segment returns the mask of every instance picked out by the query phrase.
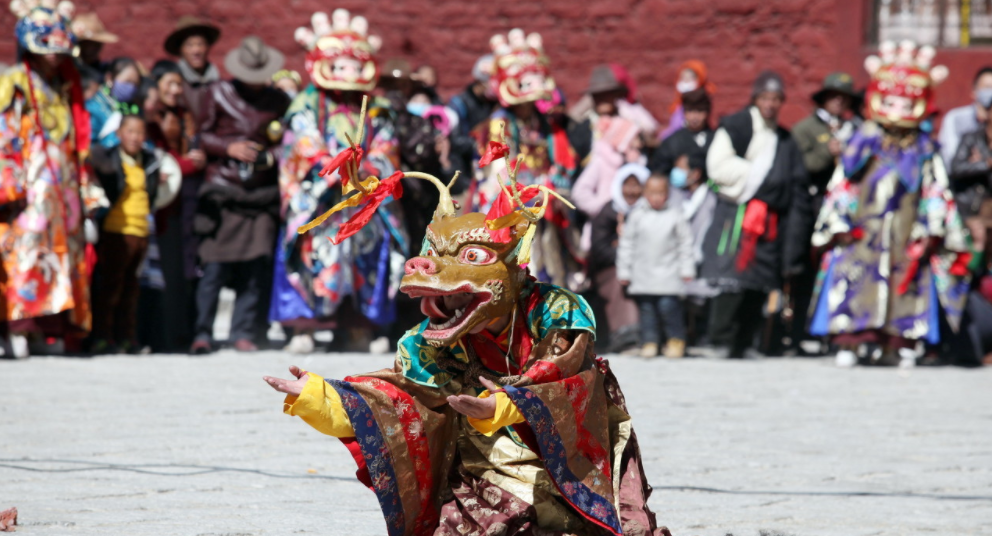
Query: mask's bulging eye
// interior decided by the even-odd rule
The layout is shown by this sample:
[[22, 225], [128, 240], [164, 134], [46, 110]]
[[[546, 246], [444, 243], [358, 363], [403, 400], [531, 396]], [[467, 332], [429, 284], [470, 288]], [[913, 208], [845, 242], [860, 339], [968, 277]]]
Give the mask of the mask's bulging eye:
[[464, 264], [483, 265], [493, 263], [496, 259], [496, 254], [490, 250], [482, 247], [474, 246], [462, 248], [459, 257], [459, 261]]
[[437, 255], [436, 251], [433, 247], [429, 247], [425, 255], [431, 257], [436, 257]]

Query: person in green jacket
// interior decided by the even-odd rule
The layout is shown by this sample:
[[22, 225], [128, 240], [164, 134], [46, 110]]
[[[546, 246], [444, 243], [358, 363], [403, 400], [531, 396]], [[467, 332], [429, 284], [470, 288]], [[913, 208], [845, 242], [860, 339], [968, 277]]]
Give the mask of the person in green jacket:
[[857, 129], [857, 124], [851, 119], [853, 107], [858, 98], [853, 85], [853, 78], [847, 73], [837, 72], [827, 76], [820, 90], [811, 96], [817, 107], [812, 114], [794, 126], [792, 133], [803, 155], [803, 160], [810, 178], [810, 182], [815, 190], [816, 208], [818, 209], [828, 183], [837, 165], [837, 158], [842, 153], [845, 143]]
[[[859, 100], [853, 85], [853, 78], [847, 73], [837, 72], [827, 76], [820, 90], [811, 96], [816, 106], [815, 112], [794, 126], [792, 133], [800, 149], [809, 176], [814, 214], [819, 212], [829, 182], [837, 166], [837, 162], [847, 142], [860, 125], [860, 118], [853, 113], [855, 103]], [[809, 268], [790, 282], [788, 292], [794, 314], [789, 332], [791, 343], [790, 353], [800, 353], [799, 343], [807, 337], [806, 326], [809, 306], [815, 284], [815, 261]], [[812, 237], [812, 226], [808, 233]]]

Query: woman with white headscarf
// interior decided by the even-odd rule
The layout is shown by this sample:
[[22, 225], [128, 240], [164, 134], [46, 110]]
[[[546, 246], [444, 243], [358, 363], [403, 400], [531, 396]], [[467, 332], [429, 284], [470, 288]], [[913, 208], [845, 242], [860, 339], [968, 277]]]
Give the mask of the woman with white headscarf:
[[640, 201], [644, 184], [650, 175], [648, 168], [639, 164], [625, 164], [616, 172], [610, 185], [611, 201], [604, 206], [591, 222], [591, 246], [588, 264], [590, 277], [593, 281], [598, 294], [604, 301], [607, 323], [610, 333], [609, 351], [616, 352], [639, 345], [638, 316], [636, 304], [626, 296], [616, 277], [616, 253], [624, 216]]

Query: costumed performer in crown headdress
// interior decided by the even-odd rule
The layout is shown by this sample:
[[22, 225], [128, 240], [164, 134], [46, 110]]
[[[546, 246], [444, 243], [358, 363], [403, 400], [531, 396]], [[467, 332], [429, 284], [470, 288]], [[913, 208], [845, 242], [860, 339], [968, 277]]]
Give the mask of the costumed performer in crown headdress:
[[884, 349], [875, 364], [911, 366], [915, 363], [914, 347], [919, 340], [934, 344], [940, 341], [940, 314], [945, 316], [951, 328], [957, 330], [968, 285], [970, 242], [949, 190], [946, 168], [927, 130], [920, 127], [936, 113], [933, 88], [947, 77], [947, 68], [930, 66], [935, 53], [931, 46], [918, 49], [912, 42], [882, 43], [880, 56], [870, 56], [864, 63], [872, 78], [865, 95], [866, 122], [849, 143], [831, 183], [813, 235], [813, 246], [829, 250], [823, 259], [814, 297], [810, 333], [830, 336], [841, 348], [836, 357], [839, 366], [852, 366], [858, 361], [854, 350], [863, 343], [877, 343]]
[[351, 208], [335, 214], [307, 235], [297, 235], [296, 229], [342, 200], [341, 177], [337, 172], [322, 177], [317, 174], [327, 162], [350, 146], [349, 138], [359, 143], [364, 156], [359, 174], [363, 177], [371, 175], [390, 176], [399, 166], [399, 149], [388, 100], [373, 98], [363, 124], [359, 120], [363, 96], [372, 92], [380, 75], [375, 56], [382, 42], [377, 36], [370, 36], [366, 19], [339, 8], [330, 16], [319, 11], [311, 17], [312, 28], [297, 28], [295, 38], [307, 51], [305, 64], [311, 83], [295, 98], [287, 114], [287, 130], [280, 172], [281, 206], [284, 225], [277, 248], [275, 278], [269, 318], [295, 331], [287, 350], [304, 354], [314, 350], [313, 329], [333, 327], [352, 329], [346, 338], [363, 351], [368, 349], [369, 322], [384, 326], [395, 319], [395, 298], [405, 256], [410, 247], [392, 202], [383, 204], [370, 224], [350, 238], [337, 242], [328, 241], [355, 210]]
[[[527, 273], [536, 227], [556, 193], [546, 185], [521, 186], [511, 168], [489, 213], [457, 214], [448, 186], [435, 177], [413, 172], [358, 180], [363, 156], [356, 146], [322, 171], [324, 176], [337, 171], [356, 193], [331, 210], [360, 206], [354, 216], [342, 225], [336, 241], [360, 230], [386, 198], [402, 196], [401, 178], [425, 179], [438, 187], [440, 200], [419, 255], [406, 262], [400, 291], [419, 299], [426, 319], [402, 337], [393, 368], [331, 381], [291, 366], [292, 380], [264, 378], [274, 389], [287, 394], [283, 411], [299, 417], [319, 431], [341, 439], [359, 465], [358, 478], [376, 493], [390, 536], [488, 534], [517, 535], [665, 535], [646, 504], [650, 491], [624, 399], [606, 361], [594, 355], [595, 319], [586, 301], [564, 288], [538, 282]], [[505, 143], [493, 141], [482, 160], [501, 158], [508, 165], [510, 151]], [[320, 226], [327, 213], [299, 231]]]
[[[477, 130], [480, 144], [479, 154], [485, 154], [490, 140], [506, 138], [508, 145], [517, 157], [510, 164], [516, 168], [517, 178], [521, 184], [546, 186], [567, 197], [570, 191], [573, 174], [576, 168], [575, 153], [569, 142], [566, 131], [541, 110], [565, 105], [550, 73], [550, 61], [545, 52], [542, 37], [536, 33], [526, 35], [522, 29], [513, 29], [506, 36], [499, 34], [492, 37], [490, 43], [493, 55], [493, 74], [489, 80], [491, 91], [498, 99], [500, 105], [487, 122]], [[563, 286], [576, 286], [580, 283], [573, 277], [581, 272], [578, 258], [579, 229], [570, 224], [568, 215], [554, 202], [547, 210], [545, 220], [538, 225], [530, 270], [540, 280]], [[507, 169], [502, 159], [496, 159], [484, 168], [484, 180], [470, 189], [472, 207], [488, 210], [500, 194], [499, 175]]]
[[90, 128], [79, 76], [71, 56], [76, 40], [69, 27], [74, 6], [69, 2], [62, 3], [15, 0], [10, 7], [19, 18], [16, 27], [19, 62], [0, 76], [0, 202], [4, 209], [4, 224], [0, 226], [0, 257], [2, 261], [4, 288], [2, 309], [9, 333], [5, 354], [17, 357], [27, 357], [27, 333], [36, 333], [67, 338], [70, 347], [90, 330], [91, 318], [84, 226], [88, 197], [82, 194], [88, 190], [83, 165], [90, 148]]

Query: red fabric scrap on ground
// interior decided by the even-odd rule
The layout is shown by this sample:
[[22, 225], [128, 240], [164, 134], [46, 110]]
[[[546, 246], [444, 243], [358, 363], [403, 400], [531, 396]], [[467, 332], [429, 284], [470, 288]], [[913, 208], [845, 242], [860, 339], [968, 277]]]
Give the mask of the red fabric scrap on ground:
[[0, 512], [0, 531], [5, 532], [16, 532], [17, 516], [18, 513], [16, 507]]

